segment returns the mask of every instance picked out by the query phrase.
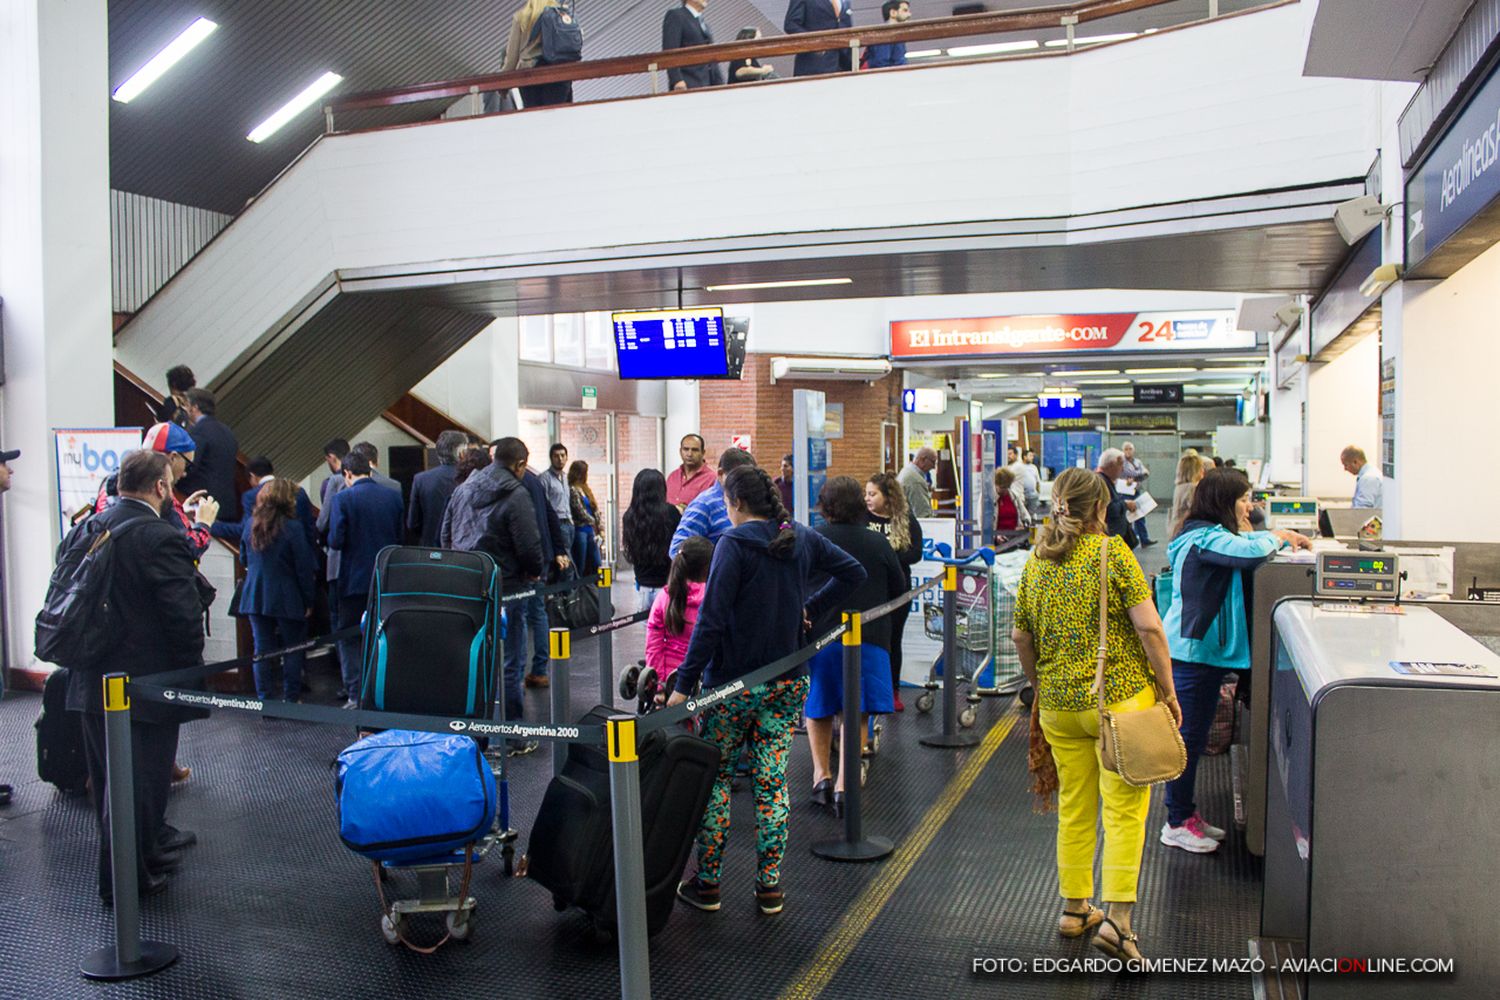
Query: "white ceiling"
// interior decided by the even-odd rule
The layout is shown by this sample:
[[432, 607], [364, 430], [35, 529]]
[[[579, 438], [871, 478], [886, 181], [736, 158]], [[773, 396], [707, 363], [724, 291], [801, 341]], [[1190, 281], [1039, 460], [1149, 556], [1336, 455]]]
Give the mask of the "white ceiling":
[[1458, 26], [1473, 0], [1316, 0], [1316, 10], [1312, 19], [1304, 70], [1307, 76], [1421, 82]]

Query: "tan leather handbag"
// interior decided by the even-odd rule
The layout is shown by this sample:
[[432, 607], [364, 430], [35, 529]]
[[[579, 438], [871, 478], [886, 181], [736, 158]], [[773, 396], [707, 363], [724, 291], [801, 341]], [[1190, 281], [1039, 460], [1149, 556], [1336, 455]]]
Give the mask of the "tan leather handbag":
[[1140, 711], [1114, 712], [1105, 706], [1105, 668], [1107, 650], [1108, 537], [1101, 546], [1100, 583], [1100, 621], [1095, 686], [1098, 700], [1101, 761], [1105, 769], [1117, 773], [1128, 784], [1141, 787], [1173, 780], [1182, 774], [1187, 764], [1186, 748], [1176, 721], [1162, 699], [1160, 687], [1148, 661], [1146, 671], [1159, 700], [1151, 707]]

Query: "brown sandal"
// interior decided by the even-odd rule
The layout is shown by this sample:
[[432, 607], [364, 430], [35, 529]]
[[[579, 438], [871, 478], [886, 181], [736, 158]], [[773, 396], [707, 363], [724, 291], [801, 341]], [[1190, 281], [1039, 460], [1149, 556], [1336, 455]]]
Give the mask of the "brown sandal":
[[1101, 924], [1109, 926], [1114, 931], [1115, 940], [1105, 938], [1102, 925], [1091, 942], [1094, 947], [1111, 957], [1123, 961], [1133, 970], [1139, 967], [1143, 961], [1143, 957], [1138, 947], [1138, 937], [1135, 933], [1125, 934], [1111, 918], [1104, 917]]
[[1074, 918], [1080, 921], [1077, 927], [1064, 927], [1059, 922], [1058, 933], [1062, 938], [1075, 939], [1084, 936], [1091, 930], [1099, 925], [1105, 918], [1103, 911], [1089, 904], [1084, 912], [1063, 911], [1062, 918]]

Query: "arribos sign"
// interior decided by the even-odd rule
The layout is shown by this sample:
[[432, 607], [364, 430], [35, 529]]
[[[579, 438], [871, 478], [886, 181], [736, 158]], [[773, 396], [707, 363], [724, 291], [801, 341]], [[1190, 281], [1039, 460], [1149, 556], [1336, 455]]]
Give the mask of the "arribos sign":
[[1254, 332], [1233, 330], [1234, 313], [1228, 311], [1015, 316], [961, 319], [895, 321], [891, 325], [891, 357], [896, 358], [1015, 355], [1084, 351], [1127, 351], [1241, 349], [1255, 346]]

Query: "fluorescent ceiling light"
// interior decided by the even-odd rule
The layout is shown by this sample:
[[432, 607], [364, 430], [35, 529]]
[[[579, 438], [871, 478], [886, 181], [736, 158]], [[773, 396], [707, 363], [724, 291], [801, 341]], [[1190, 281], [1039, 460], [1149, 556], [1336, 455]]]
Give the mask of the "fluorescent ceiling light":
[[1191, 367], [1162, 367], [1160, 368], [1140, 368], [1126, 369], [1124, 374], [1141, 375], [1153, 375], [1196, 372], [1198, 369]]
[[932, 58], [944, 55], [944, 49], [930, 49], [924, 50], [909, 51], [906, 55], [908, 60], [922, 58]]
[[1124, 384], [1128, 384], [1135, 380], [1124, 378], [1107, 378], [1105, 379], [1090, 379], [1085, 382], [1085, 388], [1096, 386]]
[[1041, 395], [1077, 396], [1081, 394], [1076, 387], [1068, 386], [1051, 386], [1043, 389]]
[[318, 99], [342, 82], [343, 77], [333, 72], [325, 72], [313, 83], [307, 87], [250, 132], [246, 137], [249, 141], [260, 143], [270, 137]]
[[218, 27], [216, 23], [200, 17], [190, 25], [113, 92], [112, 97], [117, 102], [126, 103], [138, 96], [147, 88], [167, 72]]
[[1035, 403], [1036, 401], [1035, 397], [1006, 397], [1003, 402], [1012, 403]]
[[1244, 367], [1206, 367], [1199, 370], [1206, 373], [1224, 373], [1243, 374], [1248, 375], [1256, 373], [1259, 369]]
[[[1094, 36], [1080, 36], [1075, 38], [1075, 44], [1079, 45], [1100, 43], [1124, 40], [1138, 37], [1138, 33], [1133, 32], [1106, 34]], [[1065, 38], [1050, 40], [1045, 43], [1046, 47], [1062, 47], [1068, 45], [1068, 40]]]
[[1116, 375], [1120, 374], [1120, 370], [1116, 369], [1095, 369], [1093, 370], [1061, 370], [1053, 371], [1051, 374], [1055, 376], [1064, 376], [1068, 377], [1083, 376], [1110, 375]]
[[704, 291], [724, 291], [823, 286], [852, 284], [852, 278], [836, 278], [809, 279], [742, 283], [706, 286]]
[[1215, 358], [1214, 360], [1229, 363], [1264, 363], [1268, 360], [1266, 356], [1242, 356], [1238, 357], [1233, 357]]
[[1133, 396], [1115, 395], [1101, 397], [1105, 401], [1133, 401]]
[[1022, 40], [1016, 41], [954, 47], [948, 48], [948, 55], [956, 57], [979, 56], [1009, 52], [1032, 50], [1041, 47], [1036, 40]]

